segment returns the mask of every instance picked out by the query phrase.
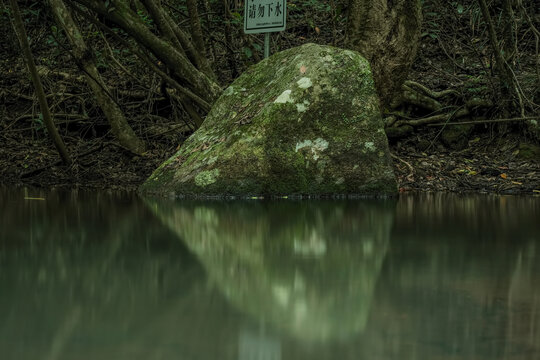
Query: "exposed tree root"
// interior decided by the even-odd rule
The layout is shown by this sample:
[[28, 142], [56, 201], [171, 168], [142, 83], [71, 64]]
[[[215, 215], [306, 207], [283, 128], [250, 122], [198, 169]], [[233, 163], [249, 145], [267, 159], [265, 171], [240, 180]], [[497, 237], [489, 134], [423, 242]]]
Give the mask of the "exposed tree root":
[[437, 122], [459, 118], [469, 115], [470, 111], [465, 107], [448, 114], [446, 113], [410, 120], [400, 120], [395, 122], [394, 127], [399, 127], [405, 125], [416, 127], [418, 126], [425, 125]]
[[459, 97], [459, 93], [455, 90], [451, 89], [440, 91], [439, 92], [429, 89], [423, 85], [414, 81], [408, 80], [404, 82], [404, 85], [408, 87], [408, 88], [412, 88], [423, 93], [423, 94], [428, 96], [434, 99], [441, 99], [451, 95], [457, 97]]
[[443, 107], [440, 102], [433, 98], [406, 85], [402, 85], [402, 98], [400, 102], [401, 104], [405, 103], [413, 105], [427, 109], [433, 112], [439, 111]]
[[[434, 91], [429, 89], [423, 85], [413, 81], [406, 81], [402, 87], [402, 93], [398, 100], [398, 104], [394, 109], [385, 119], [385, 123], [387, 136], [391, 139], [398, 139], [406, 136], [412, 133], [414, 127], [418, 127], [437, 123], [444, 124], [450, 121], [472, 116], [479, 109], [483, 109], [493, 107], [492, 103], [484, 99], [477, 98], [473, 98], [466, 101], [461, 100], [462, 106], [452, 104], [445, 105], [439, 100], [445, 100], [449, 98], [454, 102], [460, 98], [458, 91], [452, 89], [440, 91]], [[410, 105], [432, 112], [427, 116], [415, 118], [397, 109], [406, 107]]]

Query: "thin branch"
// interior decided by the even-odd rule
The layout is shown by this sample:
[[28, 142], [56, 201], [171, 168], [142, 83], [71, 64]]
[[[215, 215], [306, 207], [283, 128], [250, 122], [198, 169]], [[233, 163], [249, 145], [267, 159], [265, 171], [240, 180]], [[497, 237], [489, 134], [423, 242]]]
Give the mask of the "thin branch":
[[516, 118], [498, 119], [493, 119], [477, 120], [471, 121], [455, 122], [439, 123], [429, 124], [426, 126], [434, 126], [457, 125], [465, 125], [476, 124], [495, 123], [510, 122], [531, 120], [540, 119], [540, 117], [538, 116], [534, 116], [532, 117], [520, 117]]

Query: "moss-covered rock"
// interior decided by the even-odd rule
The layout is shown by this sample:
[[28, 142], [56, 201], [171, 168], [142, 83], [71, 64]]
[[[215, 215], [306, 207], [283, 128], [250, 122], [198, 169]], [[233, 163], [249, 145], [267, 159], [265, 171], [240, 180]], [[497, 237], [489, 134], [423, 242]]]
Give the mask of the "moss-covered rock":
[[141, 187], [141, 192], [159, 194], [174, 194], [178, 196], [199, 196], [324, 195], [348, 194], [363, 195], [381, 195], [396, 194], [397, 187], [369, 64], [356, 52], [325, 46], [308, 44], [278, 53], [250, 68], [227, 88], [216, 102], [202, 126], [185, 142], [177, 153], [161, 165]]

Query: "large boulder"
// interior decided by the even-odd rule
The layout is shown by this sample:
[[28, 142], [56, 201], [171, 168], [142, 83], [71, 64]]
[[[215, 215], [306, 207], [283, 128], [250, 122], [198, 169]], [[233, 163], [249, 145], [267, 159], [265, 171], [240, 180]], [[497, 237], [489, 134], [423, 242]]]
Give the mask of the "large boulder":
[[391, 195], [398, 191], [369, 64], [358, 53], [328, 46], [307, 44], [278, 53], [251, 67], [227, 88], [216, 102], [201, 127], [183, 144], [178, 152], [159, 167], [141, 187], [141, 192], [182, 196], [204, 196], [356, 195]]

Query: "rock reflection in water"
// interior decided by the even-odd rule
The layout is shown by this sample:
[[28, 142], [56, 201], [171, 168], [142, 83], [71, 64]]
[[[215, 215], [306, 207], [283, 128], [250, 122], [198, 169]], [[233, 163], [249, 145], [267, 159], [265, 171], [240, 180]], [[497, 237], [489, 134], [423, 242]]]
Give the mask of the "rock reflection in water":
[[179, 235], [198, 258], [215, 284], [237, 308], [257, 319], [261, 319], [299, 339], [323, 341], [347, 338], [362, 332], [366, 325], [375, 286], [387, 249], [395, 208], [395, 201], [317, 202], [198, 202], [149, 200], [149, 205], [161, 220]]

